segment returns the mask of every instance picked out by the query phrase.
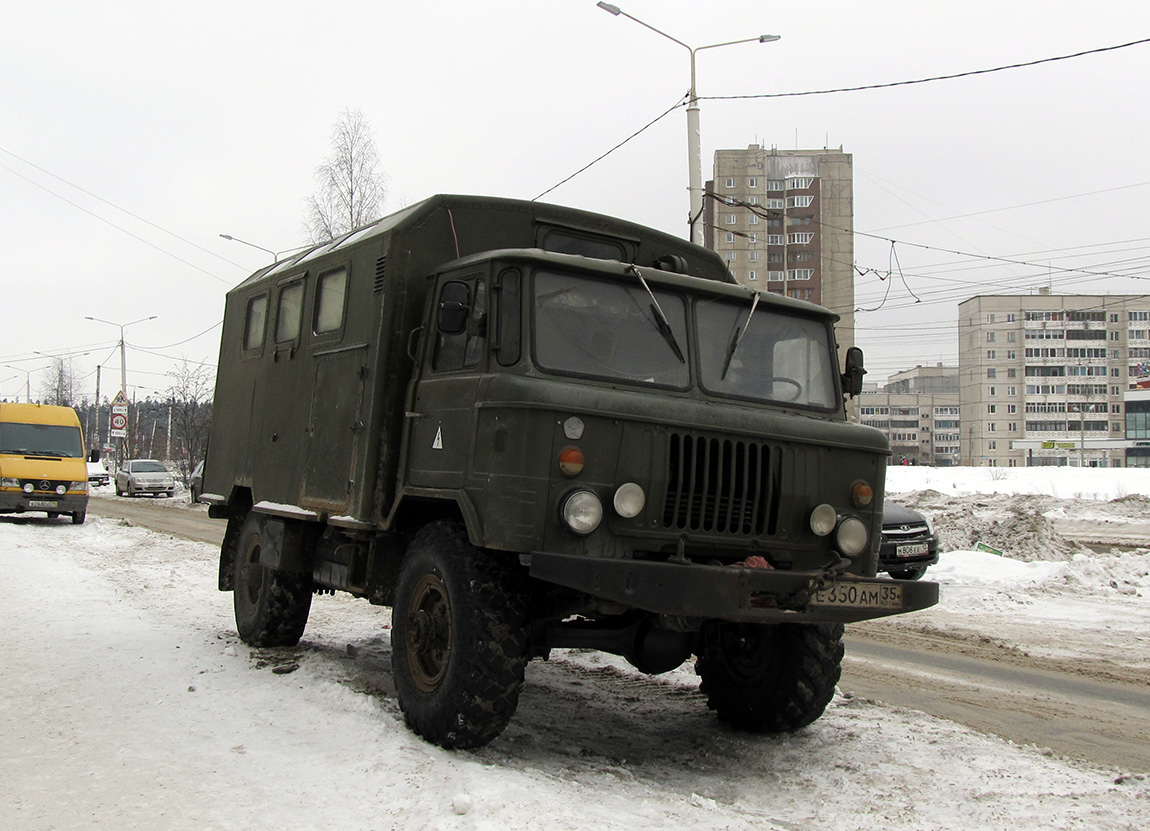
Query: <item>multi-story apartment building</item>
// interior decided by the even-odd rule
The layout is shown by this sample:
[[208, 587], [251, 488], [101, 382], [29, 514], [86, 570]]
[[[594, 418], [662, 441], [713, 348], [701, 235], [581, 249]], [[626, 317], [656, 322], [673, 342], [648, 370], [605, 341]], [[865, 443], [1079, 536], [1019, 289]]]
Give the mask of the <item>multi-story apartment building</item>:
[[878, 428], [887, 434], [891, 447], [890, 464], [905, 464], [951, 466], [959, 464], [960, 404], [958, 388], [959, 369], [938, 364], [932, 367], [919, 367], [892, 375], [883, 388], [872, 387], [865, 389], [858, 403], [858, 418], [861, 423]]
[[853, 158], [840, 150], [775, 150], [753, 145], [744, 150], [720, 150], [715, 153], [713, 180], [707, 183], [707, 197], [704, 203], [705, 243], [723, 256], [736, 279], [745, 285], [815, 302], [839, 313], [843, 319], [839, 329], [840, 351], [853, 344], [854, 281], [853, 260]]
[[1000, 466], [1072, 465], [1095, 466], [1123, 466], [1126, 462], [1125, 395], [1150, 369], [1150, 295], [1059, 295], [1044, 291], [1034, 295], [977, 296], [959, 304], [959, 357], [961, 388], [961, 463], [965, 465]]

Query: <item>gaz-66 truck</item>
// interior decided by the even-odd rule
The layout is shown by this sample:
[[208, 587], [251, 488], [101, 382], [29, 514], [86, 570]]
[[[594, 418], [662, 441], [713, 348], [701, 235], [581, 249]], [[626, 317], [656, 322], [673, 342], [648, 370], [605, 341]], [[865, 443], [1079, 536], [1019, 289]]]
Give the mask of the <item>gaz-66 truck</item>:
[[716, 253], [657, 231], [596, 214], [527, 201], [440, 195], [258, 271], [227, 294], [204, 493], [211, 516], [228, 520], [220, 555], [219, 589], [233, 592], [237, 633], [251, 646], [294, 645], [304, 632], [313, 594], [340, 591], [392, 608], [391, 649], [398, 700], [410, 729], [442, 747], [479, 747], [499, 735], [515, 713], [527, 662], [558, 648], [591, 648], [623, 656], [645, 674], [670, 671], [694, 655], [702, 690], [718, 718], [739, 729], [764, 732], [795, 730], [820, 717], [840, 675], [843, 623], [921, 609], [937, 603], [938, 584], [876, 578], [887, 443], [880, 431], [847, 422], [844, 400], [862, 389], [862, 352], [848, 348], [841, 370], [831, 311], [738, 285]]

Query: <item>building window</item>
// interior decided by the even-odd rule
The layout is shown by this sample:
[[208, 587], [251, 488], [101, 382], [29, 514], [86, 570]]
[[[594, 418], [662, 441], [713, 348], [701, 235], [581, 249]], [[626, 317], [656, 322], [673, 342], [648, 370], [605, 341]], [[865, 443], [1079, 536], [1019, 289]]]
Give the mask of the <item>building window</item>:
[[736, 214], [726, 214], [726, 219], [725, 217], [726, 224], [736, 224]]
[[1016, 342], [1017, 339], [1015, 331], [1012, 330], [1007, 332], [1007, 342]]
[[769, 209], [784, 209], [785, 204], [785, 200], [777, 198], [768, 198], [766, 201], [766, 207]]
[[748, 196], [748, 204], [757, 206], [759, 203], [759, 197], [755, 195]]
[[748, 180], [748, 188], [758, 188], [758, 179], [755, 177], [750, 177]]
[[1017, 422], [1008, 422], [1008, 432], [1017, 432]]
[[807, 208], [813, 203], [813, 196], [795, 196], [786, 198], [786, 208]]
[[986, 356], [988, 360], [992, 360], [996, 359], [996, 350], [987, 350]]
[[784, 245], [784, 239], [783, 235], [776, 235], [772, 234], [767, 236], [767, 245]]
[[987, 407], [987, 414], [996, 414], [996, 404], [988, 404]]
[[781, 180], [768, 180], [768, 185], [767, 189], [770, 191], [781, 191], [785, 190], [785, 183]]
[[803, 281], [812, 279], [814, 275], [814, 269], [795, 269], [788, 272], [788, 278], [791, 280], [796, 280]]
[[737, 251], [731, 250], [726, 252], [726, 258], [728, 262], [734, 262], [736, 259]]
[[1008, 395], [1013, 397], [1017, 395], [1017, 386], [1009, 386], [1008, 389]]
[[760, 219], [759, 214], [751, 213], [749, 219], [750, 224], [755, 225], [760, 224]]
[[[1016, 350], [1007, 350], [1007, 360], [1016, 360], [1017, 356]], [[1009, 377], [1013, 377], [1014, 369], [1008, 371], [1011, 373]]]
[[991, 432], [995, 432], [997, 431], [997, 427], [996, 423], [992, 422], [991, 421], [988, 425], [988, 431]]
[[798, 233], [793, 233], [788, 236], [788, 243], [803, 245], [809, 244], [813, 240], [814, 234], [810, 232], [802, 232]]
[[759, 252], [753, 250], [749, 252], [749, 261], [753, 262], [757, 262], [759, 258]]
[[988, 450], [997, 450], [997, 444], [996, 440], [988, 440]]
[[726, 178], [726, 188], [735, 188], [735, 178]]
[[756, 270], [750, 270], [748, 273], [748, 280], [755, 281], [759, 278]]
[[788, 190], [801, 189], [809, 188], [813, 182], [813, 177], [789, 176], [786, 181], [786, 186]]
[[1017, 414], [1017, 405], [1013, 404], [1009, 404], [1007, 407], [1007, 414]]
[[986, 343], [995, 343], [995, 331], [988, 331], [986, 334]]
[[990, 312], [987, 316], [987, 324], [991, 324], [995, 323], [995, 314]]
[[992, 397], [996, 396], [996, 387], [992, 386], [991, 386], [989, 387], [988, 388], [988, 395]]
[[1120, 339], [1118, 331], [1111, 331], [1109, 334], [1109, 339], [1112, 341], [1119, 341]]
[[987, 379], [996, 379], [996, 368], [987, 368]]
[[726, 232], [726, 243], [733, 243], [735, 240], [735, 235], [731, 232]]

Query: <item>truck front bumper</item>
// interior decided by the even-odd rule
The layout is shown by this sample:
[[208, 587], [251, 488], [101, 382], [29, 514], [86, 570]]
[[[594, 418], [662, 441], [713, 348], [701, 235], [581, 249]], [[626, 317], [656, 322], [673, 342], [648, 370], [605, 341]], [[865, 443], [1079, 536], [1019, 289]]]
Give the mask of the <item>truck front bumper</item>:
[[735, 566], [715, 566], [685, 563], [598, 559], [572, 555], [537, 552], [523, 558], [533, 577], [631, 607], [665, 615], [763, 623], [795, 622], [804, 623], [854, 622], [929, 608], [938, 603], [939, 584], [925, 581], [908, 582], [841, 574], [829, 578], [820, 572], [788, 571]]

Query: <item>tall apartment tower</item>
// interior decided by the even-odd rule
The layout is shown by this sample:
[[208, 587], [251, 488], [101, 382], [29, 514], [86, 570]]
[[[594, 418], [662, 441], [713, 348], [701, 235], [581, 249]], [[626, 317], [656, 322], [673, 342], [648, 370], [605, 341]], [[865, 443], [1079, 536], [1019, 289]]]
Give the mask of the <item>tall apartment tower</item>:
[[960, 464], [998, 467], [1056, 465], [1123, 467], [1127, 454], [1125, 407], [1129, 390], [1150, 378], [1150, 295], [1059, 295], [1044, 291], [1034, 295], [977, 296], [959, 304], [959, 350], [961, 417]]
[[708, 197], [704, 201], [705, 243], [725, 258], [734, 277], [744, 285], [810, 301], [831, 309], [843, 317], [838, 327], [840, 353], [854, 342], [853, 172], [852, 157], [839, 150], [776, 150], [753, 145], [744, 150], [719, 150], [715, 153], [713, 179], [707, 186]]

